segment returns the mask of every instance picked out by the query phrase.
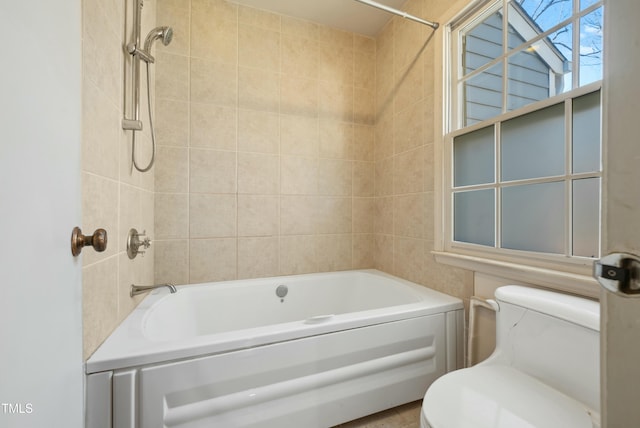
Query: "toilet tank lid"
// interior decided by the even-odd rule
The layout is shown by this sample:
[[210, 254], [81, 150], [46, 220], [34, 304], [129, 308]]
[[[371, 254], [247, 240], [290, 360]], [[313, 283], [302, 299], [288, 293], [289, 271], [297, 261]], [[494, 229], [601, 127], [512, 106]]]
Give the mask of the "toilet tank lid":
[[496, 301], [503, 302], [512, 304], [523, 307], [577, 324], [595, 331], [600, 331], [600, 307], [599, 302], [575, 296], [549, 291], [514, 285], [499, 287], [495, 293]]

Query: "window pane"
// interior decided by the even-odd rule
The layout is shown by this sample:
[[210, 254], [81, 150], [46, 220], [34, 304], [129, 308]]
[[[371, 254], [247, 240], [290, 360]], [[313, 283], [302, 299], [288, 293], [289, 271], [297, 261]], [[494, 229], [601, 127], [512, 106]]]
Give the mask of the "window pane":
[[500, 10], [487, 17], [481, 22], [470, 29], [462, 32], [464, 53], [463, 58], [463, 76], [477, 69], [502, 55], [503, 51], [502, 20], [502, 8]]
[[583, 10], [594, 4], [598, 2], [600, 0], [580, 0], [580, 10]]
[[502, 157], [501, 168], [503, 181], [564, 175], [565, 152], [564, 137], [564, 104], [562, 103], [514, 118], [502, 123], [501, 143]]
[[462, 83], [464, 100], [463, 106], [464, 110], [463, 115], [463, 126], [468, 126], [496, 116], [502, 114], [502, 63], [500, 63]]
[[601, 139], [600, 90], [574, 99], [573, 102], [573, 172], [576, 173], [600, 171]]
[[493, 189], [454, 193], [454, 241], [471, 243], [493, 247], [495, 243], [495, 195]]
[[[553, 42], [554, 40], [558, 43], [565, 38], [570, 47], [571, 39], [570, 26], [556, 32], [509, 57], [508, 62], [508, 85], [507, 110], [511, 111], [531, 103], [549, 98], [562, 92], [565, 87], [565, 77], [569, 72], [571, 55], [568, 60]], [[567, 89], [571, 89], [571, 81], [569, 80]], [[572, 55], [569, 49], [568, 54]]]
[[603, 46], [602, 42], [603, 16], [603, 9], [599, 8], [580, 19], [580, 86], [582, 86], [602, 79], [602, 73], [603, 57], [602, 52]]
[[564, 193], [564, 181], [538, 184], [508, 187], [502, 189], [502, 248], [549, 253], [564, 253], [564, 208], [565, 204]]
[[[570, 18], [572, 15], [573, 2], [570, 0], [515, 0], [510, 4], [509, 11], [509, 24], [521, 33], [530, 32], [532, 31], [538, 34], [548, 30], [563, 21]], [[527, 40], [531, 39], [533, 37], [528, 37]]]
[[494, 142], [494, 127], [490, 126], [461, 136], [455, 137], [453, 145], [454, 161], [454, 187], [470, 185], [491, 183], [495, 181], [494, 174], [495, 145]]
[[591, 179], [573, 180], [573, 255], [596, 258], [599, 257], [600, 213], [600, 178], [589, 178]]

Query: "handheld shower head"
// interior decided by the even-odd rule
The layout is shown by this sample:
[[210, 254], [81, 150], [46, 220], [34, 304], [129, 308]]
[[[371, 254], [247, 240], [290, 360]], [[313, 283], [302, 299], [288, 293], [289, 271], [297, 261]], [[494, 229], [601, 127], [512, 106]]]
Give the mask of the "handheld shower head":
[[163, 31], [162, 40], [163, 45], [166, 46], [170, 44], [172, 40], [173, 36], [173, 31], [171, 27], [166, 27]]
[[134, 42], [130, 43], [126, 45], [127, 51], [131, 54], [144, 61], [148, 64], [155, 62], [155, 58], [151, 55], [150, 50], [154, 41], [161, 38], [163, 44], [166, 46], [171, 42], [173, 35], [173, 31], [171, 27], [165, 26], [157, 27], [150, 31], [147, 36], [144, 43], [144, 47], [141, 51]]
[[145, 40], [144, 47], [144, 51], [149, 55], [152, 44], [155, 40], [160, 39], [165, 46], [169, 45], [172, 39], [173, 35], [173, 31], [171, 27], [165, 26], [157, 27], [150, 31], [147, 36]]

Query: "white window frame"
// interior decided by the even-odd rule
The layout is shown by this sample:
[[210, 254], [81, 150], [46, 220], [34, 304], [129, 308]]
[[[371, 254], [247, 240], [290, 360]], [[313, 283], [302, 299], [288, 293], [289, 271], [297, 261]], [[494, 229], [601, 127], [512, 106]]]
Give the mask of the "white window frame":
[[[441, 157], [441, 226], [436, 232], [438, 238], [434, 254], [437, 261], [447, 264], [487, 274], [529, 282], [567, 291], [595, 296], [598, 292], [597, 282], [591, 277], [593, 259], [584, 257], [549, 254], [489, 247], [453, 241], [453, 139], [457, 136], [560, 103], [565, 101], [565, 133], [571, 133], [572, 116], [566, 101], [602, 89], [602, 80], [576, 89], [579, 83], [579, 72], [572, 71], [573, 88], [555, 96], [506, 113], [507, 79], [503, 77], [503, 114], [465, 128], [459, 126], [462, 121], [460, 117], [462, 97], [459, 88], [461, 41], [460, 30], [498, 10], [505, 4], [501, 0], [495, 1], [482, 0], [473, 3], [450, 21], [445, 27], [443, 67], [444, 100], [443, 125], [445, 132]], [[572, 179], [597, 177], [601, 179], [601, 193], [600, 200], [602, 206], [602, 167], [598, 173], [578, 174], [569, 174], [571, 159], [570, 145], [566, 145], [565, 176], [530, 181], [539, 182], [564, 180], [568, 189]], [[579, 22], [574, 18], [580, 2], [576, 2], [573, 16], [509, 52], [509, 56], [524, 49], [571, 22]], [[507, 76], [508, 54], [504, 51], [502, 56], [488, 63], [479, 70], [487, 69], [502, 61], [503, 65], [503, 76]], [[573, 39], [573, 64], [579, 63], [579, 41], [575, 31]], [[603, 3], [596, 3], [579, 13], [584, 16], [601, 7]], [[506, 46], [507, 31], [503, 31], [503, 45]], [[571, 230], [567, 230], [565, 240], [571, 239]], [[570, 189], [564, 193], [567, 201], [571, 196]], [[501, 188], [500, 184], [495, 183], [486, 187]], [[508, 28], [505, 13], [503, 28]], [[601, 164], [605, 148], [601, 146]], [[452, 29], [452, 24], [465, 22]], [[570, 225], [565, 217], [565, 230]], [[497, 170], [500, 166], [497, 161], [494, 166]], [[566, 208], [565, 216], [571, 215]], [[475, 72], [466, 75], [472, 76]]]

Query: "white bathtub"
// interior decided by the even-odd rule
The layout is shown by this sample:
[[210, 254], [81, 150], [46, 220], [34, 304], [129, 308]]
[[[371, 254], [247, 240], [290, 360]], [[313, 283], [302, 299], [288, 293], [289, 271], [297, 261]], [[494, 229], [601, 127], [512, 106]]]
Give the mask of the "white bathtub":
[[[328, 427], [421, 398], [432, 381], [446, 372], [462, 367], [464, 315], [460, 300], [374, 270], [363, 270], [181, 286], [174, 295], [165, 288], [155, 290], [133, 311], [86, 363], [87, 383], [87, 426], [127, 428], [190, 427]], [[275, 291], [282, 284], [288, 289], [285, 297], [279, 297]]]

